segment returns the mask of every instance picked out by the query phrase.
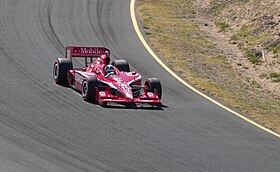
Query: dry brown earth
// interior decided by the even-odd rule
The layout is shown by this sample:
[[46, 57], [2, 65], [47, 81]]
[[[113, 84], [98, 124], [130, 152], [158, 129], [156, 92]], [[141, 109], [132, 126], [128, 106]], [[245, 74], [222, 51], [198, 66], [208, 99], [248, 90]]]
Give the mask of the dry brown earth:
[[238, 108], [266, 126], [280, 132], [280, 44], [280, 26], [279, 22], [280, 18], [280, 5], [279, 0], [275, 1], [271, 0], [266, 1], [254, 0], [154, 0], [139, 0], [138, 7], [138, 13], [150, 42], [172, 67], [193, 84], [218, 98], [223, 102], [232, 106]]

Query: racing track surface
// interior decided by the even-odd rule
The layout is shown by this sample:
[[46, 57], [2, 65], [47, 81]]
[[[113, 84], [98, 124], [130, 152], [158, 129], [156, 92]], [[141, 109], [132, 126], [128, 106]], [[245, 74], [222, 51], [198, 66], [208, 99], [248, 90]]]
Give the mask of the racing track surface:
[[[136, 35], [131, 21], [129, 8], [130, 0], [0, 0], [0, 139], [0, 171], [8, 172], [13, 171], [39, 172], [49, 171], [54, 172], [104, 171], [125, 172], [144, 171], [157, 172], [170, 171], [178, 172], [189, 171], [273, 171], [278, 172], [280, 168], [280, 139], [259, 129], [231, 114], [194, 93], [174, 79], [161, 67], [154, 60], [146, 51]], [[133, 68], [143, 74], [143, 78], [152, 77], [157, 77], [161, 80], [163, 87], [163, 101], [166, 106], [163, 110], [144, 108], [135, 109], [131, 108], [126, 109], [117, 107], [105, 108], [84, 102], [79, 94], [71, 89], [55, 85], [52, 76], [52, 63], [58, 57], [63, 57], [65, 45], [86, 45], [105, 46], [111, 49], [113, 59], [127, 59]]]

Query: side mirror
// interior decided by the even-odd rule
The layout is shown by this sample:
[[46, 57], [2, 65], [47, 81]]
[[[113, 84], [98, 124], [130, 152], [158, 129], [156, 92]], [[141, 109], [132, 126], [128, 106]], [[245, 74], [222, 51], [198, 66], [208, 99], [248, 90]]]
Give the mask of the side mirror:
[[86, 71], [86, 70], [85, 66], [83, 69], [82, 67], [82, 71]]

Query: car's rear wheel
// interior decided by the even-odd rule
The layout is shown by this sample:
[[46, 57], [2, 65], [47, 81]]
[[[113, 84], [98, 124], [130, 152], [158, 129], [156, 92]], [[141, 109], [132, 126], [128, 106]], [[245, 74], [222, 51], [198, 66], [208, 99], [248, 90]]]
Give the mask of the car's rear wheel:
[[156, 78], [150, 78], [145, 82], [144, 86], [146, 87], [147, 91], [154, 93], [156, 93], [157, 94], [159, 99], [161, 99], [162, 95], [162, 89], [160, 81]]
[[97, 77], [91, 77], [84, 79], [84, 81], [82, 82], [82, 86], [81, 91], [83, 99], [86, 101], [94, 103], [96, 102], [95, 97], [96, 99], [96, 87], [98, 86], [98, 82], [96, 78]]
[[130, 68], [128, 62], [125, 60], [114, 60], [113, 62], [112, 60], [112, 65], [119, 69], [120, 71], [129, 72], [130, 72]]
[[68, 85], [67, 74], [72, 68], [73, 70], [73, 66], [71, 60], [66, 58], [59, 58], [54, 62], [53, 69], [53, 77], [56, 83], [62, 85], [66, 85], [66, 86]]

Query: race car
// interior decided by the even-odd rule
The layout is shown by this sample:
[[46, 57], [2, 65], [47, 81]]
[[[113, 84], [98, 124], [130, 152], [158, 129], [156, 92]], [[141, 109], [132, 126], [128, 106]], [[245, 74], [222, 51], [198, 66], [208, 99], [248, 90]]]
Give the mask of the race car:
[[148, 78], [142, 86], [142, 76], [136, 71], [130, 71], [129, 63], [125, 60], [114, 60], [110, 65], [110, 50], [104, 47], [81, 47], [67, 46], [66, 49], [65, 58], [59, 58], [55, 60], [53, 67], [53, 76], [56, 83], [62, 85], [71, 87], [80, 92], [84, 100], [90, 102], [99, 104], [103, 106], [107, 106], [107, 103], [129, 104], [144, 103], [159, 107], [162, 105], [161, 99], [162, 95], [162, 89], [160, 81], [156, 78]]

